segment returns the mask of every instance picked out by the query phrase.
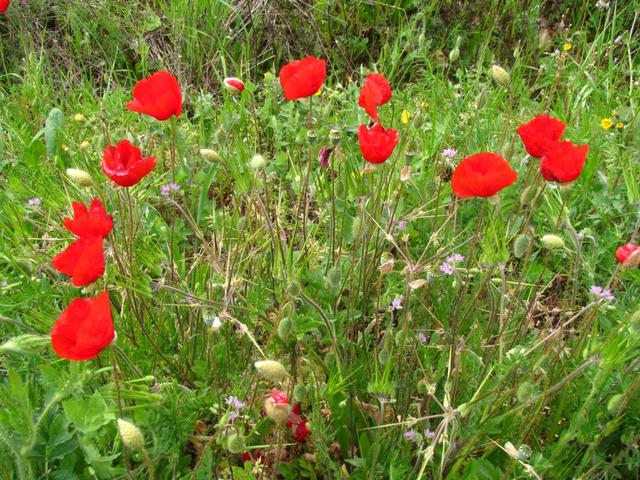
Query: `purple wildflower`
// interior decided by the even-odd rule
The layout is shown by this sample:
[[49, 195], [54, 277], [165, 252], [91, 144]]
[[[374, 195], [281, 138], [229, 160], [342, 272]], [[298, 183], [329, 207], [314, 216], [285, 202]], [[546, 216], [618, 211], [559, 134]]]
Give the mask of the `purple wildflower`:
[[405, 220], [401, 220], [397, 222], [397, 227], [399, 230], [403, 230], [406, 228], [407, 222]]
[[457, 155], [457, 150], [453, 148], [445, 148], [441, 153], [441, 155], [447, 158], [452, 159]]
[[393, 310], [401, 310], [402, 308], [402, 297], [397, 297], [392, 301], [391, 308]]
[[237, 410], [245, 407], [246, 403], [234, 396], [228, 396], [229, 397], [225, 398], [225, 404], [232, 406], [232, 408]]
[[449, 263], [445, 262], [439, 266], [440, 271], [445, 274], [447, 275], [451, 275], [453, 274], [455, 269], [454, 266]]
[[329, 168], [329, 158], [335, 147], [322, 147], [318, 155], [318, 160], [320, 165], [325, 168]]
[[37, 197], [36, 197], [28, 200], [26, 205], [29, 207], [39, 207], [41, 204], [41, 199]]
[[169, 196], [172, 191], [176, 191], [180, 189], [180, 185], [176, 183], [172, 183], [170, 184], [162, 185], [160, 194], [164, 196]]
[[420, 343], [425, 344], [429, 341], [429, 339], [423, 332], [419, 332], [417, 336], [418, 339]]
[[612, 301], [615, 300], [615, 296], [612, 293], [610, 289], [602, 287], [603, 286], [593, 285], [590, 290], [593, 295], [608, 301]]
[[446, 258], [446, 262], [450, 264], [452, 264], [456, 262], [460, 262], [464, 260], [465, 257], [462, 255], [458, 253], [455, 253]]
[[435, 432], [433, 432], [427, 427], [424, 432], [424, 436], [427, 438], [431, 439], [435, 437]]
[[412, 442], [416, 442], [417, 438], [417, 434], [414, 429], [409, 429], [411, 430], [406, 431], [403, 436], [404, 436], [405, 440], [411, 441]]

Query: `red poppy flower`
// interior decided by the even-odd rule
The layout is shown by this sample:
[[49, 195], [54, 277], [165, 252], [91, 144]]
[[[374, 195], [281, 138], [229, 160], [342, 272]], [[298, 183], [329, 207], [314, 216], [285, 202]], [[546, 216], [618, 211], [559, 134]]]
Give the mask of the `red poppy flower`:
[[380, 124], [377, 124], [368, 129], [364, 124], [359, 127], [358, 134], [359, 145], [363, 156], [366, 161], [376, 164], [382, 163], [388, 159], [392, 153], [399, 139], [397, 131], [392, 129], [385, 130]]
[[10, 4], [10, 1], [8, 0], [0, 0], [0, 14], [5, 12], [8, 8]]
[[135, 86], [133, 92], [134, 99], [126, 104], [126, 109], [151, 116], [158, 120], [163, 121], [168, 119], [172, 116], [180, 117], [182, 106], [182, 94], [177, 80], [171, 73], [164, 71], [160, 71], [138, 82]]
[[74, 218], [67, 218], [63, 221], [65, 228], [78, 237], [106, 237], [113, 228], [113, 221], [111, 216], [107, 214], [105, 209], [101, 202], [95, 197], [88, 210], [84, 204], [77, 202], [72, 203]]
[[563, 134], [566, 126], [562, 121], [545, 115], [539, 115], [528, 123], [520, 126], [517, 131], [529, 155], [537, 158], [541, 158], [551, 146], [559, 141]]
[[454, 193], [458, 196], [463, 198], [474, 197], [491, 197], [502, 189], [514, 183], [517, 177], [516, 171], [512, 170], [507, 161], [497, 154], [486, 152], [482, 152], [470, 156], [464, 159], [456, 168], [452, 176], [452, 188]]
[[51, 263], [57, 271], [72, 277], [72, 285], [79, 287], [89, 285], [95, 281], [103, 275], [105, 267], [103, 248], [103, 237], [84, 237], [78, 239], [72, 243], [62, 252], [52, 259]]
[[223, 83], [226, 90], [231, 94], [235, 94], [240, 93], [245, 89], [245, 85], [240, 79], [233, 77], [224, 78]]
[[583, 168], [590, 145], [577, 146], [568, 140], [556, 143], [550, 147], [541, 160], [541, 171], [544, 178], [548, 181], [553, 181], [561, 183], [568, 183], [578, 178]]
[[134, 185], [145, 176], [152, 171], [156, 164], [156, 159], [152, 157], [143, 158], [140, 149], [133, 145], [127, 140], [123, 140], [115, 146], [109, 146], [105, 148], [102, 163], [102, 170], [107, 176], [117, 184], [124, 187], [128, 187]]
[[108, 293], [104, 290], [97, 298], [77, 298], [73, 300], [58, 318], [51, 332], [51, 343], [56, 354], [62, 358], [79, 361], [95, 358], [99, 353], [111, 343], [114, 337], [114, 328], [111, 313]]
[[640, 247], [632, 243], [628, 243], [621, 246], [616, 250], [616, 257], [619, 263], [626, 267], [634, 268], [640, 266]]
[[282, 67], [279, 73], [280, 82], [286, 99], [291, 100], [308, 97], [318, 92], [324, 82], [326, 75], [326, 61], [311, 56], [303, 59], [291, 62]]
[[358, 101], [358, 105], [363, 108], [371, 117], [374, 121], [378, 122], [379, 120], [377, 107], [382, 105], [389, 101], [392, 95], [390, 85], [383, 75], [375, 73], [371, 73], [367, 75], [365, 83], [360, 92]]
[[303, 419], [300, 423], [295, 426], [295, 429], [292, 429], [293, 436], [296, 441], [300, 443], [305, 443], [306, 437], [312, 433], [308, 426], [308, 421]]

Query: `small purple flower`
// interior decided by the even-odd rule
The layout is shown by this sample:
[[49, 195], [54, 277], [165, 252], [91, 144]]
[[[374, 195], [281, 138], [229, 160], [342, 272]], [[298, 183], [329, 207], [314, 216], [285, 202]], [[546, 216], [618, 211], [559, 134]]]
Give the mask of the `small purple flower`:
[[429, 339], [423, 332], [419, 332], [417, 336], [419, 342], [423, 344], [424, 344], [428, 343]]
[[417, 438], [417, 434], [414, 429], [409, 429], [411, 430], [406, 431], [403, 436], [404, 436], [405, 440], [413, 442], [416, 442]]
[[405, 220], [401, 220], [397, 222], [397, 227], [399, 230], [403, 230], [406, 228], [407, 222]]
[[427, 427], [424, 432], [424, 436], [427, 438], [431, 439], [435, 437], [435, 432], [433, 432]]
[[455, 253], [446, 258], [446, 262], [450, 264], [463, 261], [465, 257], [462, 255], [458, 253]]
[[610, 289], [602, 287], [603, 286], [593, 285], [590, 290], [593, 295], [608, 301], [612, 301], [615, 300], [615, 296], [612, 293]]
[[452, 159], [457, 155], [457, 150], [453, 148], [445, 148], [441, 153], [441, 155], [447, 158]]
[[29, 207], [39, 207], [41, 204], [41, 199], [37, 197], [36, 197], [28, 200], [26, 205]]
[[180, 189], [180, 188], [179, 184], [175, 183], [170, 183], [172, 184], [167, 184], [162, 186], [161, 189], [160, 194], [164, 196], [169, 196], [172, 191], [176, 191]]
[[325, 168], [329, 168], [329, 158], [335, 147], [322, 147], [318, 155], [318, 160], [320, 165]]
[[392, 301], [391, 308], [393, 310], [401, 310], [402, 308], [402, 297], [397, 297]]
[[244, 408], [247, 404], [234, 396], [229, 396], [225, 399], [225, 403], [233, 408], [237, 410], [238, 409]]
[[455, 269], [454, 266], [449, 263], [445, 262], [439, 266], [439, 270], [443, 273], [447, 275], [451, 275], [453, 274]]

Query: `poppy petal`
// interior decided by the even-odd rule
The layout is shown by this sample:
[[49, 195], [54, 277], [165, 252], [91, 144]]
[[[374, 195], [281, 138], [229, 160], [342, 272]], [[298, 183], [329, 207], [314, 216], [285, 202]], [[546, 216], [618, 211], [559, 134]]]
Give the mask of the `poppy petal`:
[[527, 152], [532, 156], [536, 158], [541, 158], [552, 145], [560, 140], [565, 130], [566, 126], [561, 120], [545, 115], [539, 115], [526, 124], [521, 125], [517, 130]]
[[557, 142], [551, 146], [541, 160], [541, 172], [546, 181], [554, 181], [560, 183], [568, 183], [578, 178], [584, 166], [589, 149], [589, 145], [578, 146], [569, 141]]
[[149, 157], [143, 158], [142, 154], [139, 148], [133, 145], [127, 140], [123, 140], [115, 146], [107, 146], [103, 154], [102, 169], [106, 176], [122, 187], [129, 187], [136, 184], [153, 170], [157, 163], [155, 157]]
[[379, 124], [377, 124], [368, 129], [364, 124], [360, 126], [358, 132], [359, 145], [363, 156], [365, 160], [371, 163], [377, 164], [385, 162], [391, 155], [397, 144], [399, 139], [398, 132], [392, 129], [385, 129]]
[[308, 97], [314, 95], [321, 87], [324, 82], [326, 75], [326, 61], [311, 56], [303, 59], [291, 62], [282, 67], [279, 73], [279, 80], [286, 99], [291, 100]]
[[113, 220], [111, 216], [107, 214], [105, 209], [101, 202], [95, 197], [88, 210], [84, 204], [77, 202], [73, 202], [72, 206], [74, 214], [74, 218], [66, 218], [63, 222], [65, 228], [78, 237], [91, 237], [98, 236], [105, 237], [109, 234], [113, 227]]
[[482, 152], [470, 156], [466, 158], [458, 165], [453, 174], [452, 179], [452, 190], [459, 197], [463, 198], [476, 197], [480, 197], [484, 198], [493, 196], [502, 189], [514, 183], [517, 178], [516, 172], [511, 168], [506, 160], [500, 156], [496, 154], [488, 152]]
[[180, 117], [182, 106], [182, 95], [178, 81], [171, 73], [164, 71], [160, 71], [138, 82], [135, 86], [133, 92], [133, 100], [125, 104], [128, 110], [148, 115], [162, 121], [166, 120], [173, 116]]
[[79, 238], [68, 246], [69, 247], [55, 257], [51, 262], [56, 270], [72, 277], [72, 284], [79, 287], [88, 285], [94, 282], [104, 274], [105, 267], [102, 236], [92, 238]]

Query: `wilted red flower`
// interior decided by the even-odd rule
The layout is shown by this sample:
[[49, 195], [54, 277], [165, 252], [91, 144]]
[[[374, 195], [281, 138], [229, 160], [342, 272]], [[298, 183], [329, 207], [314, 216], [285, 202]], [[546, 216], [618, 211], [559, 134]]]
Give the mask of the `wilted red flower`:
[[296, 425], [294, 429], [292, 429], [293, 437], [297, 442], [304, 443], [306, 439], [306, 437], [312, 433], [308, 426], [308, 420], [303, 420]]
[[551, 146], [559, 141], [563, 134], [566, 126], [561, 120], [545, 115], [539, 115], [526, 124], [521, 125], [517, 130], [527, 152], [533, 157], [540, 158], [544, 155]]
[[575, 146], [571, 141], [563, 141], [552, 144], [541, 160], [541, 171], [544, 178], [549, 181], [553, 181], [561, 183], [568, 183], [578, 178], [583, 168], [590, 145]]
[[223, 80], [225, 89], [230, 93], [233, 94], [241, 93], [245, 88], [244, 83], [239, 79], [235, 77], [228, 77]]
[[391, 129], [386, 130], [379, 124], [377, 124], [368, 129], [364, 124], [359, 127], [358, 134], [359, 145], [363, 156], [366, 161], [376, 164], [382, 163], [388, 159], [392, 153], [399, 140], [398, 131]]
[[374, 73], [369, 73], [359, 94], [358, 105], [361, 107], [371, 116], [374, 121], [378, 122], [379, 120], [377, 107], [383, 105], [391, 99], [392, 94], [390, 85], [382, 74]]
[[135, 86], [133, 92], [134, 99], [126, 104], [126, 109], [151, 116], [161, 121], [167, 120], [172, 116], [180, 117], [182, 106], [182, 95], [177, 79], [170, 73], [166, 71], [159, 71], [144, 79], [139, 81]]
[[284, 391], [274, 389], [266, 400], [264, 405], [267, 416], [278, 422], [282, 422], [286, 421], [291, 413], [291, 406], [288, 397]]
[[488, 152], [482, 152], [470, 156], [464, 159], [456, 168], [452, 176], [452, 188], [454, 193], [458, 196], [463, 198], [474, 197], [491, 197], [502, 189], [514, 183], [517, 177], [516, 171], [512, 170], [507, 161], [499, 155]]
[[634, 268], [640, 266], [640, 247], [632, 243], [628, 243], [621, 246], [616, 250], [616, 257], [619, 263], [626, 267]]
[[105, 174], [117, 184], [124, 187], [128, 187], [136, 184], [143, 177], [152, 171], [156, 164], [156, 160], [153, 156], [143, 158], [140, 149], [133, 145], [127, 140], [123, 140], [115, 146], [109, 146], [105, 148], [102, 163], [102, 169]]
[[89, 285], [95, 281], [103, 275], [105, 267], [103, 248], [103, 237], [98, 236], [94, 237], [81, 237], [72, 243], [62, 252], [52, 259], [51, 263], [57, 271], [72, 277], [72, 285], [79, 287]]
[[51, 332], [51, 343], [56, 354], [62, 358], [79, 361], [95, 358], [99, 353], [111, 343], [114, 337], [114, 328], [111, 313], [108, 293], [104, 290], [97, 298], [77, 298], [73, 300], [58, 318]]
[[291, 100], [308, 97], [319, 91], [326, 77], [326, 62], [313, 56], [291, 62], [282, 67], [279, 73], [280, 82], [286, 99]]
[[5, 12], [8, 8], [10, 4], [10, 1], [8, 0], [0, 0], [0, 14]]
[[335, 147], [322, 147], [318, 154], [318, 160], [320, 165], [324, 168], [329, 168], [330, 166], [329, 162], [329, 158]]
[[89, 209], [82, 203], [73, 201], [72, 206], [74, 214], [74, 218], [66, 218], [63, 222], [65, 228], [78, 237], [97, 237], [95, 236], [105, 237], [109, 234], [113, 227], [113, 221], [111, 216], [107, 214], [105, 209], [99, 199], [94, 198]]

